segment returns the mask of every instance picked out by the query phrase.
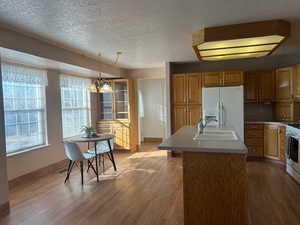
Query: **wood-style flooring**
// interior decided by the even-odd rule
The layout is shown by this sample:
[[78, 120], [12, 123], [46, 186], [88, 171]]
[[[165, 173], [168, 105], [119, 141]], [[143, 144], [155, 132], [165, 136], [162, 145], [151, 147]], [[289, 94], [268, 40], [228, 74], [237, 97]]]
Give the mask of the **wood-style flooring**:
[[[158, 151], [153, 143], [142, 145], [142, 152], [134, 153], [120, 153], [116, 154], [117, 165], [122, 172], [116, 179], [102, 181], [98, 183], [94, 182], [92, 171], [86, 177], [84, 187], [81, 187], [79, 169], [74, 170], [71, 175], [70, 182], [64, 184], [65, 173], [50, 174], [37, 180], [28, 180], [22, 184], [14, 187], [10, 191], [11, 214], [7, 217], [0, 219], [0, 225], [134, 225], [183, 225], [182, 186], [182, 177], [181, 158], [167, 158], [166, 151]], [[252, 225], [300, 225], [300, 186], [279, 167], [270, 163], [262, 162], [249, 162], [247, 167], [249, 178], [249, 217]], [[108, 160], [105, 166], [110, 166]]]

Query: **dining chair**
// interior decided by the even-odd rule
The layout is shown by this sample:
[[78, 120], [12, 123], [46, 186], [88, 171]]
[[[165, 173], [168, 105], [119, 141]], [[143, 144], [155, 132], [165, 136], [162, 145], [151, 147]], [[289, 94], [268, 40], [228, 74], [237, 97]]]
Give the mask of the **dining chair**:
[[79, 146], [75, 143], [68, 141], [63, 141], [64, 145], [65, 153], [68, 159], [69, 159], [69, 163], [67, 171], [67, 175], [65, 179], [65, 183], [68, 181], [72, 170], [75, 163], [78, 162], [80, 163], [81, 180], [82, 186], [84, 182], [83, 171], [83, 162], [86, 161], [88, 162], [88, 166], [90, 169], [91, 167], [97, 176], [97, 173], [94, 167], [91, 162], [91, 161], [95, 156], [95, 154], [87, 153], [82, 153], [80, 150]]
[[[110, 139], [109, 141], [106, 140], [102, 141], [98, 141], [96, 145], [96, 153], [99, 157], [99, 161], [100, 161], [102, 157], [102, 162], [103, 172], [105, 168], [104, 161], [105, 157], [104, 157], [106, 154], [112, 163], [115, 171], [117, 171], [116, 164], [114, 158], [113, 152], [114, 146], [114, 139]], [[88, 149], [87, 153], [91, 154], [95, 154], [95, 149], [93, 148], [89, 148], [91, 149]], [[90, 167], [91, 166], [88, 166], [88, 172]]]

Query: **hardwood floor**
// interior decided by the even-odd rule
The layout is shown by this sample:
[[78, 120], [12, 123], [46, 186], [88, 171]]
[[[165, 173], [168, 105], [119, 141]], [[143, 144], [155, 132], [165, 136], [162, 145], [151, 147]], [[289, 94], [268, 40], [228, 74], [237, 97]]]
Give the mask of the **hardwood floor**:
[[[121, 173], [116, 179], [103, 181], [95, 183], [91, 172], [86, 178], [84, 187], [81, 187], [79, 169], [74, 170], [68, 183], [64, 184], [65, 173], [52, 174], [36, 180], [30, 180], [20, 185], [13, 187], [10, 192], [11, 206], [11, 214], [0, 221], [1, 225], [104, 225], [183, 225], [182, 190], [182, 177], [181, 158], [167, 158], [167, 151], [156, 151], [154, 143], [142, 145], [142, 152], [134, 153], [120, 153], [116, 154], [117, 165]], [[278, 166], [264, 162], [248, 162], [249, 185], [249, 196], [250, 206], [249, 215], [252, 225], [300, 225], [300, 185], [295, 182]], [[108, 160], [106, 165], [110, 167]]]

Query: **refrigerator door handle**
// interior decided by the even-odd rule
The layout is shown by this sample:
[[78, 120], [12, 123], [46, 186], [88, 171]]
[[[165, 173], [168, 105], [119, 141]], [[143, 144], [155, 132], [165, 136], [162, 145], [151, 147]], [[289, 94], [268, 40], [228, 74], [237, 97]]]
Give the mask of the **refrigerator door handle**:
[[221, 111], [220, 109], [221, 113], [221, 126], [224, 126], [224, 112], [225, 114], [224, 109], [223, 102], [221, 102], [221, 107], [220, 105]]

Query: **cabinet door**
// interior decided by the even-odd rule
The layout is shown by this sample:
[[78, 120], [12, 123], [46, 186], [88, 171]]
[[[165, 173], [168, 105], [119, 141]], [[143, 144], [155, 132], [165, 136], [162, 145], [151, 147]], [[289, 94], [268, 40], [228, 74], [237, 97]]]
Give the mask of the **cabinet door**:
[[130, 150], [130, 146], [129, 129], [129, 125], [127, 124], [114, 124], [113, 127], [113, 133], [115, 136], [114, 140], [115, 148], [117, 149], [121, 149]]
[[291, 85], [292, 81], [292, 68], [284, 68], [282, 69], [278, 69], [276, 72], [276, 100], [288, 100], [292, 98], [292, 89]]
[[268, 71], [263, 71], [259, 72], [260, 84], [260, 92], [259, 97], [261, 102], [271, 102], [274, 100], [275, 96], [275, 78], [274, 71], [270, 70]]
[[122, 80], [118, 81], [114, 81], [114, 87], [115, 105], [115, 119], [129, 119], [129, 113], [128, 94], [128, 81], [126, 80]]
[[172, 84], [172, 88], [171, 86], [172, 92], [172, 103], [175, 104], [185, 104], [187, 101], [186, 84], [186, 75], [184, 74], [176, 74], [171, 76]]
[[188, 99], [188, 103], [191, 104], [201, 104], [202, 100], [202, 78], [200, 73], [196, 73], [198, 74], [191, 74], [187, 75], [187, 85]]
[[173, 116], [172, 120], [173, 124], [172, 125], [172, 129], [173, 133], [174, 133], [182, 127], [188, 125], [187, 116], [187, 107], [185, 106], [180, 105], [178, 106], [173, 106], [172, 109], [173, 107], [172, 113], [173, 111]]
[[189, 107], [188, 105], [187, 112], [187, 118], [188, 122], [187, 120], [188, 125], [196, 125], [200, 120], [201, 118], [202, 120], [202, 106], [200, 105], [190, 105]]
[[277, 159], [279, 160], [280, 158], [280, 153], [279, 149], [280, 145], [279, 143], [280, 139], [279, 140], [280, 127], [275, 125], [265, 125], [264, 132], [264, 136], [265, 140], [264, 145], [264, 155], [266, 158]]
[[258, 99], [258, 93], [259, 85], [257, 82], [257, 72], [251, 71], [250, 72], [246, 72], [245, 75], [244, 91], [245, 103], [257, 103]]
[[220, 72], [207, 72], [203, 74], [203, 86], [206, 87], [216, 87], [221, 86], [222, 73]]
[[275, 108], [275, 116], [277, 121], [284, 121], [286, 122], [293, 121], [292, 109], [293, 105], [292, 104], [294, 103], [284, 102], [278, 102], [280, 103], [276, 103]]
[[293, 95], [295, 96], [292, 96], [298, 100], [300, 99], [300, 65], [297, 65], [293, 67]]
[[239, 86], [243, 84], [243, 72], [239, 71], [225, 71], [224, 73], [223, 71], [222, 81], [222, 85], [225, 86]]

